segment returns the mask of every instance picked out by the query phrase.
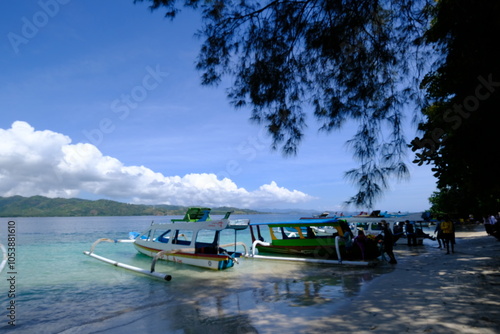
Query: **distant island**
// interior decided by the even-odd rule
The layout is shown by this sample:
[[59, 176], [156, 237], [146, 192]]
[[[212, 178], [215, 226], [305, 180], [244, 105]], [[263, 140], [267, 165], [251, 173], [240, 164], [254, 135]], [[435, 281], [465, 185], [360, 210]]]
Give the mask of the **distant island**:
[[[88, 216], [142, 216], [155, 215], [159, 216], [168, 215], [184, 215], [188, 207], [172, 205], [146, 205], [122, 203], [110, 200], [101, 199], [99, 200], [89, 200], [74, 198], [50, 198], [42, 196], [23, 197], [21, 196], [14, 196], [10, 197], [0, 197], [0, 217], [65, 217]], [[234, 207], [220, 207], [216, 208], [212, 208], [211, 215], [222, 215], [229, 211], [233, 211], [233, 214], [259, 214], [264, 213], [253, 210], [233, 208]]]

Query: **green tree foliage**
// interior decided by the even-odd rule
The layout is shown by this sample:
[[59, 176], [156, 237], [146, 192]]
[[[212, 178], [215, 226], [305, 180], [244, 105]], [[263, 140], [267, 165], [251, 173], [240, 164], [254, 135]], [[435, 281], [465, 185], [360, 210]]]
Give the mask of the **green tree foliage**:
[[218, 84], [226, 74], [234, 80], [227, 94], [235, 107], [247, 107], [251, 109], [251, 119], [265, 126], [272, 137], [274, 149], [280, 149], [286, 155], [296, 155], [306, 124], [306, 115], [311, 112], [321, 123], [320, 130], [329, 131], [340, 129], [349, 119], [358, 123], [357, 134], [347, 142], [360, 166], [345, 173], [346, 178], [358, 186], [358, 193], [346, 202], [350, 204], [372, 207], [375, 200], [388, 185], [390, 177], [404, 178], [409, 174], [405, 160], [407, 145], [402, 129], [405, 108], [415, 92], [413, 77], [419, 73], [422, 57], [416, 42], [428, 23], [428, 0], [415, 1], [405, 0], [311, 0], [267, 1], [149, 0], [152, 10], [164, 8], [168, 17], [175, 17], [182, 5], [203, 11], [204, 25], [200, 30], [200, 35], [204, 40], [197, 62], [197, 68], [203, 71], [202, 83], [206, 85]]
[[434, 210], [448, 213], [463, 217], [473, 213], [476, 217], [498, 212], [500, 207], [500, 179], [498, 175], [498, 155], [500, 144], [500, 137], [498, 131], [500, 120], [500, 63], [498, 59], [498, 45], [500, 33], [500, 1], [445, 0], [439, 2], [433, 14], [435, 18], [431, 27], [425, 35], [425, 41], [439, 51], [443, 56], [437, 59], [434, 69], [423, 79], [422, 86], [426, 89], [428, 104], [423, 110], [426, 120], [419, 126], [424, 133], [421, 138], [415, 138], [412, 143], [412, 148], [417, 154], [416, 162], [420, 164], [432, 163], [438, 182], [439, 193], [431, 198]]

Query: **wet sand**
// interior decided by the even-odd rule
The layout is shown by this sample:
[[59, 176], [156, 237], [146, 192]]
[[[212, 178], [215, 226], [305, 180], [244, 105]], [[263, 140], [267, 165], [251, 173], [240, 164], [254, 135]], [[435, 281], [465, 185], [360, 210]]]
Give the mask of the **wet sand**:
[[[68, 333], [122, 333], [153, 332], [176, 333], [331, 333], [487, 333], [500, 333], [500, 243], [494, 238], [486, 235], [481, 225], [456, 232], [457, 241], [454, 254], [446, 255], [444, 251], [437, 248], [437, 242], [425, 240], [424, 246], [407, 247], [402, 239], [394, 250], [399, 263], [395, 265], [383, 264], [378, 268], [368, 269], [382, 273], [362, 285], [361, 290], [337, 303], [313, 293], [306, 301], [302, 295], [295, 305], [280, 292], [272, 290], [277, 286], [261, 281], [255, 289], [245, 289], [255, 277], [247, 276], [247, 284], [242, 281], [240, 289], [214, 293], [215, 286], [208, 292], [220, 296], [217, 300], [198, 293], [187, 298], [177, 306], [161, 305], [137, 310], [72, 329]], [[289, 280], [291, 273], [284, 272], [275, 279]], [[325, 271], [318, 267], [304, 266], [304, 270]], [[322, 275], [340, 275], [331, 271]], [[299, 274], [295, 273], [297, 282], [301, 280]]]

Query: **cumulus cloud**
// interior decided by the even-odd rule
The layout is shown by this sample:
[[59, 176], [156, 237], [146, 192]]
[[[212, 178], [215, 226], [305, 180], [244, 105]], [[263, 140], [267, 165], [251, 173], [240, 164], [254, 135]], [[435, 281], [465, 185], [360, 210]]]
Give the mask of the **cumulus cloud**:
[[227, 178], [221, 180], [214, 174], [189, 174], [182, 176], [166, 176], [143, 166], [126, 166], [118, 160], [109, 156], [104, 156], [96, 146], [86, 143], [72, 144], [70, 137], [49, 130], [39, 131], [26, 122], [15, 121], [9, 129], [0, 129], [0, 196], [20, 195], [25, 196], [40, 195], [50, 197], [77, 197], [81, 194], [87, 193], [102, 197], [128, 202], [150, 204], [202, 205], [211, 206], [264, 207], [289, 203], [299, 203], [311, 200], [311, 196], [299, 191], [280, 187], [273, 181], [260, 187], [254, 191], [248, 191]]

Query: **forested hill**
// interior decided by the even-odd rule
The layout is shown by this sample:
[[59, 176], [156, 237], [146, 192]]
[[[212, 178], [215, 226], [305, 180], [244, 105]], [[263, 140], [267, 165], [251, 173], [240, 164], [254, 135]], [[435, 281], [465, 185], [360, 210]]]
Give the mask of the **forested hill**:
[[[11, 197], [0, 197], [0, 217], [55, 217], [78, 216], [130, 216], [153, 215], [184, 215], [188, 207], [170, 205], [141, 205], [122, 203], [109, 200], [87, 200], [75, 198], [68, 199], [62, 198], [49, 198], [41, 196], [25, 197], [17, 196]], [[249, 210], [226, 207], [212, 208], [211, 214], [214, 215], [224, 214], [228, 211], [234, 211], [234, 214], [255, 214], [260, 212]]]

